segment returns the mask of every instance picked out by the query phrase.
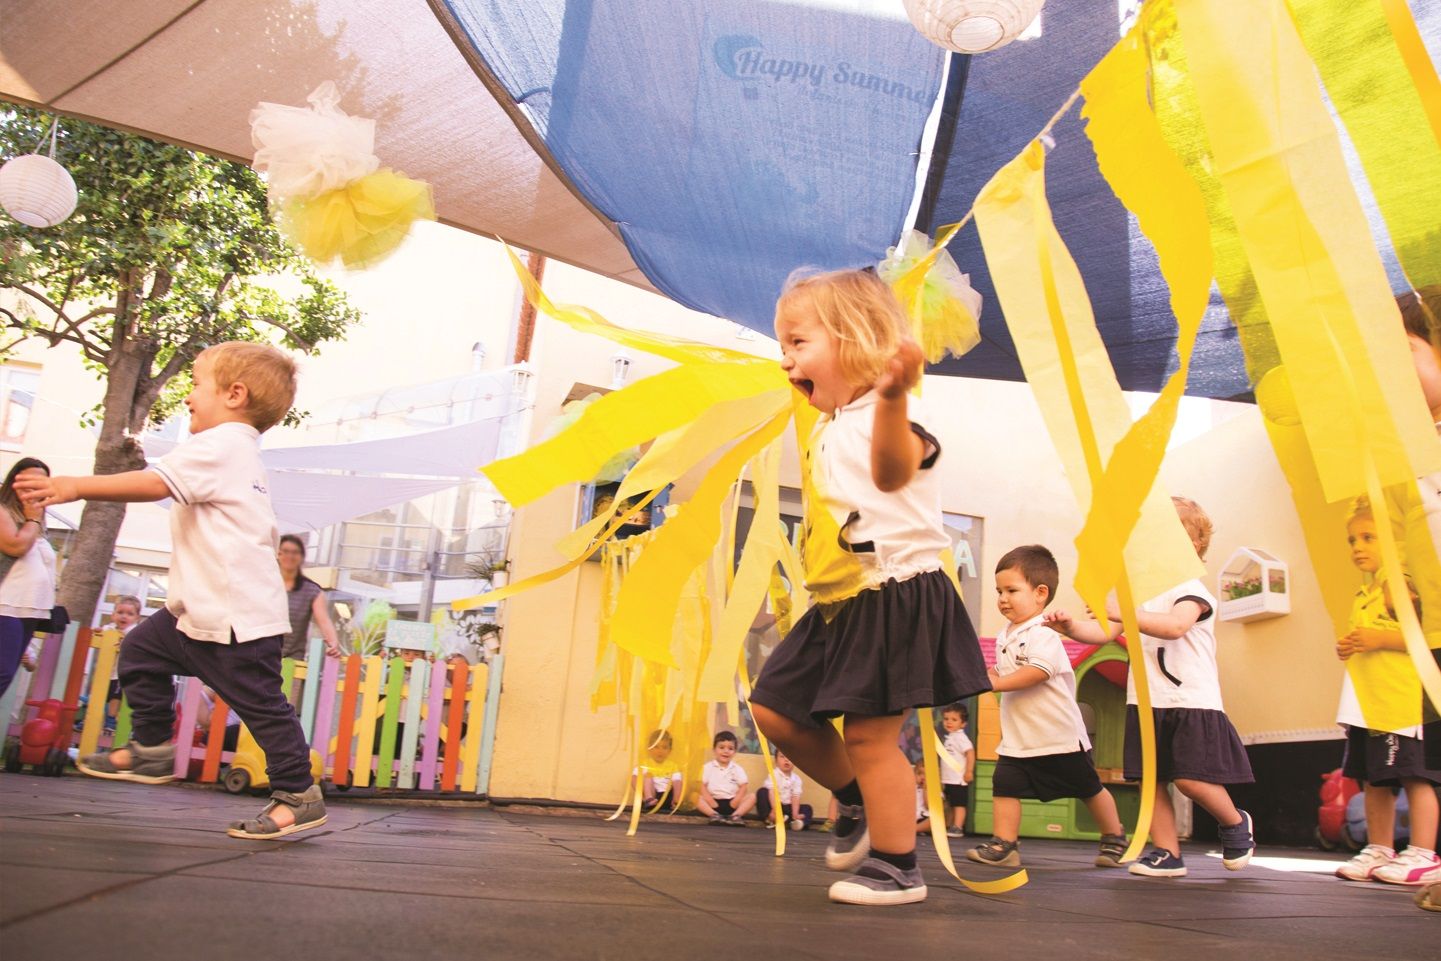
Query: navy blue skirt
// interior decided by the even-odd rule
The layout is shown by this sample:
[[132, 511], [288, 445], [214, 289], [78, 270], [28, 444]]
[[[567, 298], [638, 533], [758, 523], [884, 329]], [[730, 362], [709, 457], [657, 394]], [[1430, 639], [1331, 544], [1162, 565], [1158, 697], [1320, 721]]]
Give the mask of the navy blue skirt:
[[[1188, 708], [1157, 708], [1153, 710], [1156, 732], [1158, 782], [1168, 782], [1179, 778], [1218, 784], [1243, 784], [1255, 781], [1246, 751], [1233, 725], [1222, 711]], [[1142, 774], [1139, 713], [1136, 706], [1128, 704], [1125, 725], [1124, 758], [1124, 774], [1127, 780], [1139, 781]]]
[[893, 580], [830, 607], [812, 607], [795, 625], [762, 668], [750, 699], [804, 725], [815, 726], [840, 715], [880, 716], [900, 714], [909, 708], [947, 704], [990, 689], [979, 641], [956, 588], [943, 571], [937, 570], [900, 581]]

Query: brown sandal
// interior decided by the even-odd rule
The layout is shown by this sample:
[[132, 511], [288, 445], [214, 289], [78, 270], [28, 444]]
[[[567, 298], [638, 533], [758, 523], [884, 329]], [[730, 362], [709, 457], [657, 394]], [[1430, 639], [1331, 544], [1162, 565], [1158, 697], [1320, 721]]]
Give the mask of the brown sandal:
[[[246, 839], [274, 839], [326, 824], [327, 816], [320, 784], [313, 784], [306, 791], [298, 794], [279, 790], [272, 792], [270, 801], [257, 817], [249, 820], [231, 822], [227, 834], [232, 837]], [[269, 814], [280, 804], [294, 809], [295, 823], [284, 827], [278, 825]]]

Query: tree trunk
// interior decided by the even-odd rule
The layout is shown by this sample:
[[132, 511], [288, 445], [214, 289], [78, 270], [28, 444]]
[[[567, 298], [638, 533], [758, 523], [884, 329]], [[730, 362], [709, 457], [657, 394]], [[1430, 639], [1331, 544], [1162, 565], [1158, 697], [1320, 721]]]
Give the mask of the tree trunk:
[[[154, 346], [129, 336], [127, 317], [135, 302], [122, 291], [114, 332], [115, 345], [107, 358], [108, 373], [100, 436], [95, 452], [94, 473], [100, 475], [143, 469], [146, 463], [138, 438], [161, 385], [155, 385], [151, 376], [155, 353]], [[57, 600], [78, 624], [90, 625], [113, 559], [115, 544], [126, 513], [126, 503], [86, 502], [72, 550], [58, 586]]]

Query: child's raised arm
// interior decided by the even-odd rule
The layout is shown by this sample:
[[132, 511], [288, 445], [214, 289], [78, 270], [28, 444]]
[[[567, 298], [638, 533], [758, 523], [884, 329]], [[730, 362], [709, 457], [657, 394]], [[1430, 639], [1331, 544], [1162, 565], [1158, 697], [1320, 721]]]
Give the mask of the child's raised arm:
[[12, 484], [24, 503], [44, 507], [81, 500], [125, 502], [159, 501], [171, 496], [169, 489], [159, 474], [150, 470], [138, 470], [109, 475], [77, 477], [32, 475], [17, 477]]
[[[1141, 632], [1152, 637], [1164, 640], [1173, 640], [1184, 636], [1200, 619], [1205, 609], [1201, 603], [1195, 600], [1183, 599], [1175, 604], [1169, 612], [1149, 612], [1137, 610], [1136, 614], [1138, 627]], [[1115, 601], [1110, 600], [1107, 605], [1107, 616], [1110, 621], [1119, 624], [1122, 620], [1119, 608]]]
[[908, 416], [907, 393], [920, 380], [923, 358], [920, 347], [908, 338], [902, 341], [895, 356], [890, 359], [887, 370], [875, 384], [880, 396], [874, 416], [872, 440], [872, 478], [878, 489], [887, 493], [898, 490], [909, 483], [925, 457], [925, 442], [912, 431]]
[[1094, 644], [1101, 644], [1110, 639], [1099, 621], [1091, 620], [1081, 620], [1073, 617], [1062, 608], [1047, 612], [1043, 617], [1044, 625], [1063, 635], [1083, 643]]

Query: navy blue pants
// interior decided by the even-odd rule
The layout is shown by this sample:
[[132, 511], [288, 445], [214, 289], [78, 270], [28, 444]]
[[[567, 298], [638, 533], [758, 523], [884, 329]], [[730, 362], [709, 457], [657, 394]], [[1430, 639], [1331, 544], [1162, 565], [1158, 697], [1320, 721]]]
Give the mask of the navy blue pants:
[[[756, 794], [756, 812], [760, 818], [767, 819], [771, 812], [773, 805], [770, 786], [766, 785], [758, 788]], [[807, 828], [813, 819], [813, 810], [810, 804], [801, 804], [799, 808], [800, 818]], [[789, 805], [784, 805], [785, 810], [780, 813], [785, 820], [790, 821], [790, 812]]]
[[120, 650], [119, 678], [132, 712], [133, 738], [143, 746], [155, 746], [171, 741], [175, 720], [173, 675], [194, 676], [217, 693], [245, 723], [266, 755], [268, 776], [273, 789], [299, 793], [312, 786], [309, 749], [299, 721], [282, 690], [281, 661], [282, 636], [225, 644], [192, 640], [179, 631], [175, 616], [164, 608], [127, 633]]
[[34, 619], [5, 616], [0, 616], [0, 695], [4, 694], [12, 682], [18, 670], [25, 651], [35, 632]]

